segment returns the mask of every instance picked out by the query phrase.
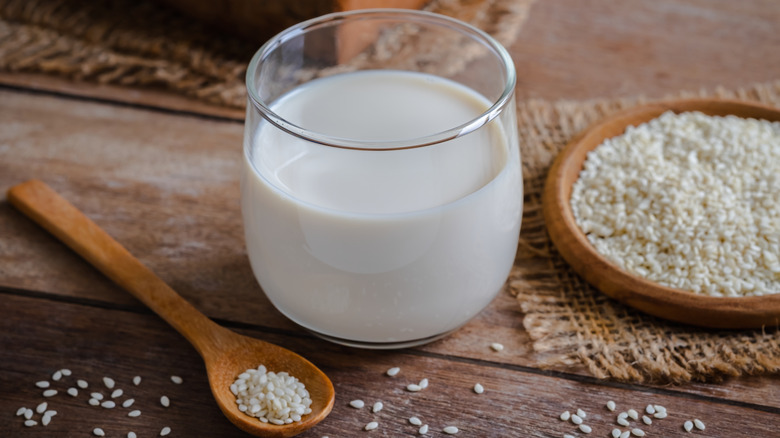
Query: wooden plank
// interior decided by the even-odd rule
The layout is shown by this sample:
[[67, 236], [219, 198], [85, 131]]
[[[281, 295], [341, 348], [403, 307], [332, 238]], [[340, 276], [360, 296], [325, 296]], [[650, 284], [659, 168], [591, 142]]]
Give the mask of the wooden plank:
[[[194, 350], [154, 315], [0, 293], [4, 305], [0, 310], [0, 362], [4, 367], [0, 379], [0, 410], [11, 420], [0, 422], [0, 436], [87, 436], [94, 427], [101, 427], [111, 436], [124, 436], [131, 429], [141, 436], [155, 436], [164, 425], [172, 428], [174, 436], [243, 436], [224, 419], [210, 397], [204, 369]], [[641, 411], [647, 403], [662, 404], [668, 409], [669, 417], [641, 427], [651, 436], [682, 436], [682, 421], [699, 417], [707, 426], [707, 437], [772, 436], [780, 417], [780, 410], [763, 405], [761, 400], [742, 404], [689, 395], [673, 390], [597, 384], [589, 381], [566, 378], [480, 361], [465, 361], [454, 357], [417, 354], [412, 351], [356, 353], [352, 350], [328, 344], [306, 336], [289, 336], [247, 329], [246, 334], [261, 337], [294, 350], [311, 359], [331, 377], [337, 390], [336, 407], [325, 421], [302, 437], [357, 436], [368, 421], [379, 421], [380, 427], [370, 436], [417, 436], [415, 427], [407, 422], [414, 415], [431, 426], [431, 435], [437, 435], [445, 425], [455, 425], [461, 429], [459, 436], [507, 436], [556, 437], [576, 431], [574, 425], [556, 419], [563, 410], [585, 409], [594, 436], [606, 436], [614, 426], [615, 414], [603, 407], [607, 400], [614, 400], [622, 411], [631, 407]], [[105, 376], [113, 378], [125, 393], [115, 400], [135, 399], [132, 409], [142, 410], [141, 418], [127, 418], [128, 408], [106, 409], [87, 405], [87, 392], [97, 391], [109, 395], [100, 380]], [[58, 413], [48, 427], [24, 428], [22, 419], [11, 415], [21, 406], [33, 408], [45, 400]], [[382, 400], [385, 409], [375, 414], [366, 409], [356, 410], [347, 404], [354, 399], [362, 399], [369, 405]], [[61, 392], [47, 400], [33, 382], [47, 379]], [[78, 378], [88, 380], [90, 388], [73, 397], [64, 393]], [[431, 386], [420, 393], [409, 393], [404, 386], [429, 377]], [[51, 381], [52, 372], [67, 367], [74, 374], [57, 382]], [[383, 374], [390, 366], [401, 366], [401, 373], [392, 379]], [[162, 408], [158, 401], [161, 394], [171, 398], [171, 408]], [[485, 387], [485, 394], [477, 395], [471, 389], [477, 381]], [[182, 376], [185, 384], [175, 385], [168, 378], [172, 375]], [[140, 386], [133, 386], [130, 379], [139, 374], [143, 379]]]
[[[253, 277], [245, 252], [239, 205], [238, 181], [242, 128], [239, 124], [17, 92], [0, 91], [0, 191], [32, 177], [43, 179], [93, 219], [199, 309], [211, 317], [298, 333], [303, 331], [285, 318], [268, 302]], [[38, 291], [130, 309], [141, 309], [140, 304], [3, 201], [0, 205], [0, 229], [4, 230], [0, 245], [0, 286], [23, 290]], [[449, 337], [419, 349], [426, 352], [535, 368], [545, 359], [531, 350], [531, 342], [522, 326], [522, 314], [514, 298], [503, 292], [483, 313]], [[760, 396], [768, 406], [780, 407], [779, 376], [733, 380], [721, 385], [686, 385], [682, 390], [748, 402]], [[497, 340], [506, 346], [505, 352], [496, 356], [488, 346]], [[573, 371], [587, 375], [583, 369]]]

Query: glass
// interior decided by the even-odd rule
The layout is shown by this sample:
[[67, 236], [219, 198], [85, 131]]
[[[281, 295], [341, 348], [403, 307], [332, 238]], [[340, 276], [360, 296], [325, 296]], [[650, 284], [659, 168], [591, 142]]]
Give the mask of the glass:
[[364, 10], [323, 16], [287, 29], [263, 45], [250, 62], [247, 74], [248, 103], [245, 130], [241, 196], [247, 250], [254, 274], [273, 305], [295, 323], [332, 342], [367, 348], [399, 348], [427, 343], [450, 333], [479, 313], [500, 292], [515, 259], [522, 212], [522, 179], [514, 102], [515, 70], [507, 51], [490, 36], [464, 23], [438, 14], [408, 10]]

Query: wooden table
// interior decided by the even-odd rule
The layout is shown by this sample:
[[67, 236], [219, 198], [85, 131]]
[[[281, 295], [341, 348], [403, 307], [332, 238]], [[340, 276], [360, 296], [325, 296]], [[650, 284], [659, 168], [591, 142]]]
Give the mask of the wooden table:
[[[503, 293], [473, 321], [449, 337], [424, 347], [395, 351], [362, 351], [333, 345], [313, 337], [280, 315], [269, 303], [254, 280], [245, 253], [239, 209], [238, 182], [243, 116], [240, 112], [209, 107], [160, 92], [72, 83], [40, 75], [0, 74], [0, 190], [32, 177], [42, 178], [92, 218], [198, 308], [226, 327], [294, 349], [320, 366], [333, 379], [337, 392], [335, 409], [325, 422], [303, 436], [415, 436], [417, 428], [406, 421], [414, 414], [432, 427], [429, 436], [440, 436], [442, 427], [452, 424], [462, 429], [458, 436], [582, 436], [572, 425], [556, 419], [562, 411], [583, 408], [596, 437], [608, 437], [616, 417], [603, 406], [613, 399], [620, 409], [642, 409], [649, 403], [667, 406], [670, 416], [644, 428], [650, 436], [688, 436], [681, 427], [685, 419], [701, 418], [708, 428], [691, 436], [780, 436], [780, 378], [774, 376], [739, 378], [719, 383], [672, 386], [641, 385], [599, 381], [580, 368], [539, 369], [544, 358], [533, 352], [515, 299]], [[173, 428], [170, 436], [211, 437], [245, 436], [224, 419], [210, 396], [199, 356], [177, 333], [2, 200], [0, 214], [0, 437], [89, 436], [94, 427], [101, 427], [111, 436], [124, 436], [132, 429], [141, 437], [157, 436], [163, 425]], [[731, 87], [780, 78], [780, 3], [772, 0], [728, 1], [623, 1], [544, 0], [537, 3], [512, 52], [519, 69], [518, 97], [581, 99], [643, 94], [657, 96], [683, 89]], [[14, 414], [21, 405], [32, 408], [44, 400], [34, 382], [48, 379], [61, 367], [74, 373], [53, 385], [61, 392], [47, 402], [59, 413], [48, 427], [25, 428]], [[127, 418], [127, 408], [104, 409], [88, 406], [86, 391], [103, 388], [101, 377], [111, 376], [134, 402], [142, 417]], [[348, 407], [352, 399], [384, 402], [385, 408], [377, 414]], [[82, 378], [91, 384], [75, 398], [63, 393]], [[403, 388], [425, 377], [431, 387], [414, 395]], [[365, 433], [361, 427], [376, 419], [380, 429]], [[393, 365], [402, 369], [393, 379], [383, 373]], [[169, 409], [159, 405], [162, 394], [173, 400]], [[479, 381], [486, 391], [478, 396], [471, 389]], [[497, 353], [488, 346], [500, 341], [506, 349]], [[179, 374], [185, 383], [176, 386], [168, 378]], [[130, 383], [135, 375], [144, 377], [140, 386]]]

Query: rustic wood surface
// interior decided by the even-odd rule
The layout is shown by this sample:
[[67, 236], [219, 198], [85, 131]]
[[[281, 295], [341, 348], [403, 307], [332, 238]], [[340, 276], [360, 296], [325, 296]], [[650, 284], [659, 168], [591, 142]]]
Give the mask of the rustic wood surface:
[[[753, 377], [677, 386], [636, 385], [599, 381], [582, 369], [540, 370], [544, 357], [533, 352], [516, 301], [504, 292], [474, 320], [448, 338], [423, 347], [389, 352], [362, 351], [331, 345], [307, 334], [274, 310], [253, 278], [245, 252], [239, 210], [238, 178], [243, 130], [241, 113], [193, 103], [164, 93], [71, 83], [42, 76], [0, 74], [0, 192], [29, 178], [41, 178], [90, 217], [197, 308], [228, 328], [293, 349], [319, 365], [333, 380], [337, 394], [333, 414], [305, 436], [417, 436], [407, 419], [415, 414], [432, 427], [429, 436], [440, 436], [445, 424], [459, 426], [462, 436], [585, 436], [557, 418], [563, 410], [586, 409], [593, 436], [606, 437], [614, 426], [614, 415], [603, 407], [610, 398], [622, 409], [640, 409], [649, 403], [666, 405], [671, 416], [643, 427], [649, 436], [688, 436], [681, 427], [685, 419], [702, 418], [708, 429], [690, 436], [780, 436], [780, 377]], [[0, 437], [55, 436], [87, 437], [94, 427], [102, 427], [111, 436], [124, 436], [132, 429], [141, 437], [156, 436], [164, 425], [174, 429], [170, 436], [246, 436], [225, 420], [210, 395], [204, 367], [196, 352], [171, 328], [2, 199], [0, 203]], [[684, 89], [732, 87], [779, 78], [780, 4], [771, 0], [619, 2], [568, 0], [539, 0], [512, 51], [519, 69], [518, 97], [579, 99], [642, 94], [657, 96]], [[47, 427], [24, 428], [22, 418], [13, 415], [20, 406], [34, 408], [44, 399], [34, 382], [48, 379], [59, 368], [71, 368], [73, 375], [53, 384], [61, 392], [47, 401], [58, 413]], [[89, 407], [86, 392], [100, 388], [103, 375], [113, 377], [142, 414], [139, 418], [126, 417], [129, 410]], [[348, 407], [349, 400], [383, 401], [386, 408], [377, 414]], [[91, 384], [75, 398], [63, 393], [80, 377]], [[421, 393], [407, 393], [404, 386], [428, 377], [432, 385]], [[363, 433], [362, 426], [375, 419], [381, 424], [378, 430]], [[383, 374], [391, 365], [403, 368], [394, 379]], [[507, 347], [499, 354], [488, 347], [497, 340]], [[161, 394], [172, 398], [169, 409], [159, 406]], [[487, 390], [479, 396], [470, 390], [479, 381]], [[168, 379], [174, 374], [185, 378], [179, 387]], [[145, 378], [139, 387], [129, 382], [136, 374]]]

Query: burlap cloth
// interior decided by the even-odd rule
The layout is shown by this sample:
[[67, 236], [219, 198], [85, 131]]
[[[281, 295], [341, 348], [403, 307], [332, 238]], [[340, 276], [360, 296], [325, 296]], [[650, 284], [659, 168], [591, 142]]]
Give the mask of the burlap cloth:
[[[590, 287], [572, 272], [553, 247], [546, 232], [541, 210], [541, 194], [546, 172], [557, 152], [578, 132], [611, 112], [644, 102], [642, 98], [580, 102], [518, 101], [518, 117], [525, 178], [525, 209], [518, 256], [509, 281], [509, 290], [516, 296], [525, 314], [523, 322], [546, 366], [585, 365], [595, 376], [628, 381], [676, 382], [717, 380], [727, 376], [780, 372], [780, 330], [720, 331], [705, 330], [662, 321], [621, 305]], [[81, 80], [122, 85], [162, 88], [213, 104], [239, 108], [245, 106], [245, 67], [258, 46], [206, 28], [151, 0], [115, 0], [110, 2], [85, 0], [0, 0], [0, 70], [53, 74]], [[470, 22], [508, 45], [514, 40], [534, 0], [434, 0], [425, 8]], [[780, 82], [734, 91], [719, 90], [695, 94], [754, 100], [780, 107]]]
[[[246, 103], [245, 74], [247, 65], [258, 46], [227, 34], [210, 29], [155, 0], [0, 0], [0, 71], [44, 73], [99, 83], [161, 88], [213, 104], [243, 109]], [[533, 0], [432, 0], [423, 9], [459, 18], [484, 30], [506, 45], [514, 41]]]
[[[729, 376], [780, 372], [780, 331], [776, 326], [761, 330], [731, 331], [706, 330], [669, 322], [646, 315], [618, 303], [588, 285], [570, 269], [554, 248], [545, 228], [541, 199], [547, 170], [556, 155], [572, 137], [592, 123], [618, 110], [646, 102], [643, 98], [623, 99], [580, 102], [568, 101], [558, 102], [530, 101], [518, 103], [518, 118], [525, 187], [524, 214], [518, 256], [510, 277], [509, 290], [516, 296], [525, 315], [523, 323], [532, 338], [534, 350], [545, 357], [543, 365], [552, 366], [584, 365], [596, 377], [638, 382], [659, 382], [716, 381]], [[675, 97], [707, 96], [756, 101], [780, 107], [780, 81], [733, 91], [720, 89], [712, 92], [682, 93]]]

